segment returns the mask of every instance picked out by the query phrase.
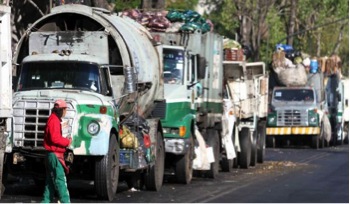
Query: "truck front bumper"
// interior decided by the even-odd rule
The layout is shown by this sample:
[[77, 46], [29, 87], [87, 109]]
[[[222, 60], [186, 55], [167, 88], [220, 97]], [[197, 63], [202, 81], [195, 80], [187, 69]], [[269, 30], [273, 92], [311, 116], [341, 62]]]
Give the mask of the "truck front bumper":
[[165, 145], [165, 149], [166, 153], [172, 153], [178, 155], [182, 155], [186, 153], [188, 151], [191, 144], [190, 139], [180, 138], [182, 139], [174, 138], [166, 138], [164, 139]]
[[268, 127], [266, 130], [266, 134], [269, 135], [318, 135], [320, 132], [320, 127]]

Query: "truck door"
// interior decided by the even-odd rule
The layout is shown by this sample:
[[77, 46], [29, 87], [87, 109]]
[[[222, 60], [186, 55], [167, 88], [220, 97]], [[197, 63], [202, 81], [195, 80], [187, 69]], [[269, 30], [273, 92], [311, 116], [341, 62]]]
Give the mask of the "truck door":
[[188, 66], [187, 73], [187, 82], [188, 98], [190, 98], [191, 102], [191, 109], [194, 110], [198, 107], [197, 106], [198, 98], [201, 93], [201, 86], [197, 78], [197, 58], [195, 54], [189, 53], [188, 55], [187, 68]]

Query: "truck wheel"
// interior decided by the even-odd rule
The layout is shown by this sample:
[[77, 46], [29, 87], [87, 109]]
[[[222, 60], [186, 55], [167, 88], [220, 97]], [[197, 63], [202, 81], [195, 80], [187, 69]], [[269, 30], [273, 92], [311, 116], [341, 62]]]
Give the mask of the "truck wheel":
[[258, 128], [258, 139], [257, 162], [259, 163], [263, 163], [264, 161], [266, 146], [266, 123], [267, 122], [263, 121], [259, 123]]
[[[224, 157], [222, 159], [221, 164], [221, 168], [223, 172], [231, 172], [233, 167], [234, 167], [234, 159], [227, 159], [226, 155], [225, 154]], [[235, 129], [232, 134], [232, 137], [231, 137], [233, 145], [234, 145], [234, 136], [235, 132], [234, 134]], [[235, 150], [236, 152], [236, 149]]]
[[310, 136], [312, 137], [312, 142], [311, 147], [315, 149], [318, 149], [319, 147], [319, 135], [314, 135]]
[[320, 131], [321, 129], [321, 131], [319, 135], [319, 148], [324, 148], [325, 144], [324, 133], [324, 127], [322, 122], [321, 125]]
[[164, 169], [165, 160], [165, 155], [164, 142], [162, 137], [161, 132], [157, 131], [157, 142], [155, 164], [150, 167], [148, 172], [145, 175], [145, 185], [147, 190], [159, 191], [161, 188], [163, 183]]
[[[239, 158], [239, 154], [238, 154], [236, 146], [234, 145], [235, 146], [235, 150], [236, 156], [233, 160], [233, 168], [238, 168], [239, 164], [238, 165]], [[233, 142], [235, 142], [235, 138], [236, 136], [235, 131], [238, 131], [238, 129], [236, 130], [237, 127], [235, 125], [234, 129], [233, 138]]]
[[221, 165], [222, 171], [225, 172], [231, 172], [233, 167], [234, 163], [233, 159], [227, 159], [225, 156], [223, 159], [222, 157]]
[[345, 122], [344, 125], [343, 129], [344, 128], [343, 132], [345, 134], [343, 135], [344, 137], [344, 144], [349, 144], [349, 122]]
[[116, 135], [113, 132], [110, 137], [109, 145], [109, 149], [107, 155], [97, 158], [95, 164], [95, 188], [97, 196], [100, 198], [111, 201], [114, 197], [117, 190], [119, 175], [119, 146]]
[[258, 133], [256, 129], [254, 132], [253, 130], [253, 135], [251, 143], [251, 159], [250, 166], [256, 166], [257, 160], [257, 139]]
[[251, 162], [252, 144], [251, 146], [250, 132], [249, 128], [243, 127], [239, 135], [241, 150], [239, 158], [239, 164], [241, 168], [245, 168], [246, 169], [248, 168]]
[[176, 178], [177, 182], [185, 184], [189, 184], [191, 182], [193, 175], [193, 169], [192, 169], [194, 150], [194, 145], [193, 136], [191, 133], [190, 138], [190, 147], [186, 153], [185, 155], [181, 155], [181, 158], [177, 161], [175, 171]]
[[219, 166], [220, 154], [220, 150], [219, 139], [217, 131], [213, 129], [208, 129], [208, 145], [213, 148], [213, 151], [215, 160], [210, 166], [210, 170], [206, 171], [206, 177], [212, 178], [216, 178], [219, 172]]
[[276, 138], [274, 136], [270, 135], [266, 137], [266, 146], [272, 148], [276, 148]]
[[239, 155], [235, 147], [236, 158], [233, 159], [233, 168], [238, 168], [239, 164], [238, 163], [239, 159]]

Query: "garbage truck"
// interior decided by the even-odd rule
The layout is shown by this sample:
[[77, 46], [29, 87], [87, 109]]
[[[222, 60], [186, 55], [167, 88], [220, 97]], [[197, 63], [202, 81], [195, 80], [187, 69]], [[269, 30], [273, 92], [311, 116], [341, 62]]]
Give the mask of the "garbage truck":
[[328, 108], [326, 96], [326, 88], [324, 82], [324, 74], [318, 64], [316, 59], [310, 59], [308, 56], [295, 62], [290, 59], [286, 58], [284, 51], [277, 50], [274, 54], [272, 68], [270, 74], [270, 91], [269, 108], [266, 131], [266, 145], [273, 148], [277, 146], [290, 145], [293, 141], [296, 144], [305, 144], [315, 148], [323, 147], [329, 143], [331, 139], [331, 125], [328, 116]]
[[155, 42], [163, 45], [163, 65], [165, 102], [161, 105], [166, 108], [162, 120], [162, 124], [165, 142], [166, 156], [166, 162], [165, 167], [168, 173], [174, 174], [178, 182], [188, 184], [192, 180], [192, 176], [197, 174], [204, 175], [211, 178], [215, 178], [219, 171], [219, 164], [221, 156], [221, 147], [220, 126], [222, 114], [222, 36], [212, 32], [202, 33], [201, 29], [194, 32], [151, 32]]
[[19, 41], [13, 60], [15, 64], [17, 81], [13, 101], [13, 127], [6, 143], [7, 165], [11, 172], [21, 175], [30, 174], [36, 182], [40, 182], [40, 175], [44, 175], [44, 156], [43, 141], [45, 124], [57, 99], [64, 99], [68, 105], [67, 114], [62, 120], [62, 135], [72, 137], [72, 143], [68, 148], [65, 158], [70, 170], [69, 178], [75, 178], [93, 180], [96, 194], [99, 198], [111, 201], [115, 196], [119, 180], [126, 180], [130, 185], [137, 183], [149, 190], [160, 191], [163, 181], [165, 150], [162, 125], [155, 109], [157, 103], [164, 101], [162, 73], [162, 50], [160, 46], [153, 44], [150, 33], [141, 25], [127, 17], [123, 17], [103, 9], [74, 4], [54, 7], [50, 14], [44, 16], [31, 25]]
[[12, 64], [11, 33], [11, 26], [10, 22], [11, 18], [11, 9], [8, 5], [0, 4], [0, 199], [5, 189], [2, 184], [4, 167], [4, 162], [6, 139], [10, 136], [9, 134], [11, 131], [12, 113]]
[[[229, 127], [232, 133], [231, 136], [237, 156], [235, 159], [231, 160], [224, 159], [223, 161], [230, 165], [226, 168], [228, 169], [233, 167], [247, 168], [250, 166], [254, 166], [258, 163], [263, 163], [265, 155], [266, 125], [268, 102], [268, 76], [264, 62], [247, 62], [244, 57], [240, 59], [234, 59], [227, 54], [225, 54], [225, 61], [223, 62], [224, 72], [224, 95], [226, 99], [224, 102], [229, 113], [227, 119], [232, 121]], [[238, 52], [238, 50], [226, 49], [225, 52]]]

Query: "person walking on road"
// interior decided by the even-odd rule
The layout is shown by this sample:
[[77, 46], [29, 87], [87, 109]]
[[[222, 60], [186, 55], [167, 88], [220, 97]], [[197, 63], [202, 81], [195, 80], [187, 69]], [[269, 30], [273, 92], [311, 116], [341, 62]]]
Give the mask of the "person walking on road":
[[60, 99], [56, 101], [52, 110], [52, 114], [50, 115], [46, 124], [44, 135], [44, 147], [46, 150], [45, 167], [46, 165], [46, 182], [44, 191], [43, 196], [42, 203], [47, 203], [54, 202], [54, 198], [55, 192], [57, 192], [58, 198], [61, 203], [70, 203], [70, 197], [69, 192], [67, 186], [66, 176], [69, 172], [69, 169], [66, 165], [64, 159], [64, 154], [67, 148], [71, 143], [71, 137], [69, 136], [66, 138], [62, 136], [61, 118], [64, 117], [67, 111], [67, 103], [63, 100]]

